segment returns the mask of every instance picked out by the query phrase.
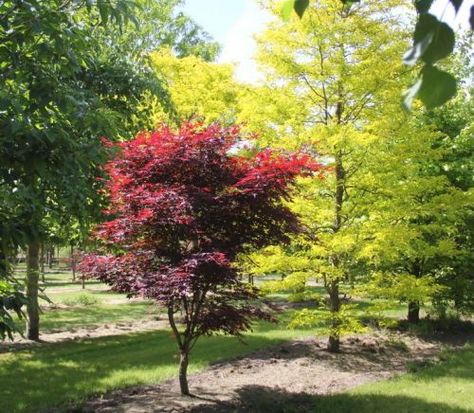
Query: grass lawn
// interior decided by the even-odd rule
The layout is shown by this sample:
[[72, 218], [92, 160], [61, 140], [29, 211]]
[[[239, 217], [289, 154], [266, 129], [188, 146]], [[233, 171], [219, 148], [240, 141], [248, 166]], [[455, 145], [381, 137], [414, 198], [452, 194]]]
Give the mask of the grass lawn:
[[[80, 282], [72, 283], [71, 278], [71, 272], [63, 270], [54, 270], [46, 273], [46, 283], [42, 284], [43, 292], [53, 304], [51, 304], [44, 300], [39, 300], [42, 311], [40, 315], [40, 328], [43, 333], [69, 330], [84, 327], [89, 327], [106, 324], [127, 322], [150, 319], [159, 315], [160, 311], [153, 302], [145, 300], [128, 300], [124, 294], [115, 293], [105, 284], [95, 281], [87, 281], [86, 288], [82, 289]], [[18, 324], [21, 329], [25, 324], [21, 321]]]
[[316, 402], [315, 412], [322, 413], [362, 412], [370, 413], [455, 413], [474, 412], [474, 346], [470, 345], [465, 347], [462, 351], [446, 354], [443, 362], [433, 366], [424, 368], [416, 372], [403, 375], [395, 379], [362, 386], [351, 392], [319, 399]]
[[43, 313], [41, 319], [41, 331], [48, 332], [70, 330], [76, 328], [113, 323], [130, 322], [136, 320], [141, 320], [150, 319], [158, 315], [159, 311], [157, 307], [151, 303], [145, 301], [141, 302], [131, 302], [126, 304], [108, 305], [96, 305], [81, 307], [74, 307], [63, 309], [48, 310]]
[[425, 367], [413, 373], [404, 374], [393, 379], [364, 385], [347, 392], [326, 396], [314, 396], [306, 394], [295, 394], [259, 386], [245, 387], [238, 392], [242, 404], [248, 413], [463, 413], [474, 412], [474, 346], [470, 345], [461, 350], [447, 355], [443, 362], [429, 367]]
[[[78, 342], [58, 343], [11, 353], [0, 354], [0, 412], [47, 411], [50, 407], [78, 405], [87, 398], [113, 389], [145, 384], [154, 384], [177, 375], [177, 350], [171, 334], [167, 329], [116, 336], [88, 339]], [[344, 394], [317, 398], [303, 395], [305, 406], [315, 406], [312, 411], [320, 413], [365, 412], [411, 412], [474, 412], [474, 347], [469, 347], [461, 352], [450, 355], [445, 362], [396, 379], [365, 386]], [[47, 273], [45, 293], [58, 307], [46, 307], [41, 317], [41, 328], [44, 332], [151, 318], [157, 316], [159, 311], [154, 304], [146, 301], [126, 301], [123, 295], [111, 292], [105, 285], [97, 282], [88, 283], [84, 291], [78, 283], [71, 283], [69, 272]], [[289, 310], [280, 315], [280, 324], [260, 323], [246, 338], [246, 344], [240, 343], [237, 339], [223, 336], [201, 338], [191, 356], [190, 372], [202, 370], [214, 362], [245, 354], [292, 339], [318, 334], [318, 329], [306, 330], [291, 330], [286, 327], [294, 310]], [[261, 407], [255, 411], [280, 413], [299, 412], [298, 395], [292, 395], [288, 402], [275, 404], [274, 397], [254, 392], [252, 404]], [[388, 309], [390, 316], [397, 317], [404, 314], [404, 305]], [[362, 316], [368, 304], [361, 301], [357, 305]], [[286, 293], [271, 297], [282, 302], [287, 301]]]
[[[157, 331], [94, 339], [81, 342], [71, 342], [52, 344], [15, 353], [0, 354], [0, 411], [9, 412], [41, 411], [50, 407], [68, 403], [79, 403], [88, 396], [99, 394], [111, 389], [135, 385], [155, 383], [177, 375], [176, 346], [170, 332], [166, 330]], [[190, 372], [203, 369], [213, 362], [241, 355], [291, 339], [314, 334], [314, 331], [296, 330], [288, 330], [284, 323], [278, 324], [260, 323], [254, 332], [246, 337], [246, 344], [242, 344], [235, 338], [223, 336], [201, 338], [196, 346], [191, 357]]]

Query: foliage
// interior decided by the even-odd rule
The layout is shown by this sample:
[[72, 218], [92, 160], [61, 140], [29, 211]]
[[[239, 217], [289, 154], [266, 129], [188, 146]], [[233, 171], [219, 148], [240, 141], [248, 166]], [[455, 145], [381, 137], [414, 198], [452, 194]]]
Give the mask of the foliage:
[[361, 333], [369, 331], [361, 322], [359, 318], [355, 314], [355, 309], [356, 307], [350, 304], [342, 304], [337, 312], [328, 312], [326, 306], [324, 306], [320, 309], [304, 309], [296, 313], [295, 314], [289, 325], [290, 328], [313, 328], [318, 325], [322, 325], [321, 332], [333, 337], [339, 337], [348, 333]]
[[182, 55], [196, 53], [211, 60], [217, 52], [217, 47], [201, 29], [183, 14], [173, 11], [179, 2], [141, 0], [105, 2], [44, 0], [40, 1], [7, 1], [0, 4], [0, 130], [0, 195], [8, 201], [0, 206], [1, 221], [0, 232], [3, 254], [7, 255], [18, 246], [54, 237], [78, 244], [83, 241], [92, 224], [100, 220], [104, 199], [98, 190], [102, 182], [96, 179], [107, 154], [100, 142], [100, 136], [114, 136], [123, 140], [139, 128], [152, 126], [148, 111], [139, 105], [145, 97], [158, 99], [164, 108], [170, 110], [170, 103], [162, 81], [151, 71], [146, 54], [159, 42], [174, 48]]
[[[373, 282], [379, 286], [380, 277], [386, 280], [384, 291], [395, 298], [400, 299], [404, 298], [415, 307], [419, 307], [419, 302], [431, 301], [436, 295], [443, 294], [446, 289], [440, 288], [440, 276], [458, 260], [462, 251], [457, 244], [458, 237], [462, 234], [460, 225], [472, 200], [472, 193], [456, 188], [447, 178], [442, 170], [443, 160], [446, 154], [445, 149], [439, 145], [440, 136], [416, 120], [412, 119], [404, 122], [385, 145], [385, 152], [380, 152], [377, 158], [377, 168], [372, 169], [369, 180], [365, 182], [368, 218], [364, 224], [364, 235], [369, 241], [365, 243], [358, 253], [359, 258], [366, 262], [368, 271], [373, 271]], [[418, 293], [420, 298], [414, 299]]]
[[[293, 237], [291, 249], [286, 249], [286, 254], [295, 256], [281, 261], [279, 254], [265, 260], [283, 266], [282, 272], [286, 277], [282, 284], [294, 283], [304, 290], [311, 280], [323, 285], [328, 293], [328, 313], [320, 316], [334, 325], [328, 329], [336, 335], [331, 337], [336, 344], [341, 326], [354, 327], [352, 321], [342, 322], [337, 314], [340, 310], [342, 295], [339, 289], [341, 283], [352, 284], [364, 275], [364, 266], [358, 258], [358, 252], [367, 240], [362, 229], [368, 213], [367, 193], [364, 187], [370, 180], [370, 169], [379, 165], [377, 151], [384, 151], [386, 128], [383, 120], [405, 119], [399, 105], [397, 84], [405, 78], [403, 66], [397, 57], [406, 46], [404, 41], [405, 27], [395, 19], [394, 9], [405, 3], [393, 1], [388, 4], [366, 4], [348, 13], [343, 5], [329, 1], [321, 1], [307, 9], [304, 20], [294, 19], [285, 24], [276, 18], [259, 40], [259, 61], [267, 74], [266, 84], [247, 97], [241, 99], [242, 110], [241, 117], [250, 128], [257, 127], [263, 132], [259, 144], [287, 148], [306, 148], [328, 166], [323, 180], [310, 177], [298, 179], [294, 196], [288, 205], [300, 218], [305, 231], [297, 237]], [[306, 268], [291, 268], [291, 262], [303, 259]], [[269, 8], [275, 15], [279, 12], [273, 3]], [[352, 308], [348, 305], [342, 312], [349, 314]], [[253, 259], [257, 263], [265, 259]]]
[[404, 302], [417, 301], [426, 302], [431, 300], [435, 294], [440, 292], [443, 288], [437, 284], [435, 277], [425, 276], [421, 278], [409, 273], [400, 273], [395, 275], [391, 273], [386, 274], [382, 273], [377, 273], [372, 275], [371, 282], [359, 287], [358, 293], [373, 298], [381, 298], [391, 300]]
[[[54, 0], [40, 1], [4, 1], [0, 6], [0, 37], [2, 46], [0, 50], [0, 166], [0, 182], [2, 199], [7, 200], [0, 205], [2, 261], [17, 252], [16, 248], [40, 237], [42, 221], [46, 214], [61, 217], [66, 220], [68, 216], [84, 217], [89, 204], [96, 198], [95, 166], [104, 158], [93, 135], [102, 125], [102, 133], [108, 129], [110, 112], [90, 89], [85, 87], [80, 78], [82, 73], [93, 66], [95, 51], [88, 27], [80, 24], [81, 18], [89, 16], [92, 24], [104, 23], [109, 18], [114, 22], [132, 13], [133, 3], [121, 0], [112, 5], [97, 4], [86, 14], [86, 2], [62, 2]], [[4, 279], [6, 268], [2, 268], [0, 276]]]
[[178, 122], [194, 119], [199, 116], [202, 121], [206, 123], [217, 121], [231, 125], [235, 121], [237, 106], [237, 98], [240, 87], [233, 79], [233, 69], [231, 65], [225, 65], [205, 61], [198, 56], [177, 57], [170, 49], [161, 49], [152, 53], [150, 57], [152, 67], [160, 78], [164, 79], [168, 87], [171, 102], [174, 109], [173, 113], [167, 113], [166, 108], [158, 99], [153, 102], [147, 101], [147, 105], [153, 104], [153, 121], [155, 125], [162, 123]]
[[[404, 62], [408, 65], [412, 66], [419, 62], [424, 62], [419, 77], [414, 85], [405, 93], [404, 105], [409, 111], [412, 105], [413, 98], [418, 97], [427, 109], [431, 109], [443, 105], [456, 94], [457, 83], [455, 78], [449, 73], [434, 66], [435, 63], [453, 53], [455, 41], [454, 30], [429, 12], [434, 0], [414, 0], [414, 5], [418, 14], [416, 25], [413, 34], [413, 47], [404, 55]], [[309, 5], [309, 0], [284, 0], [281, 6], [281, 14], [288, 21], [292, 8], [301, 19]], [[340, 0], [348, 14], [353, 9], [358, 7], [359, 0]], [[457, 15], [462, 5], [464, 0], [449, 0]], [[471, 7], [470, 25], [474, 30], [474, 7]]]
[[[438, 144], [445, 150], [441, 162], [440, 173], [446, 176], [451, 185], [466, 193], [472, 193], [474, 186], [474, 180], [472, 172], [474, 165], [474, 128], [472, 122], [474, 111], [471, 82], [473, 70], [469, 52], [472, 46], [472, 35], [468, 35], [461, 43], [452, 62], [451, 69], [459, 74], [464, 86], [459, 92], [457, 96], [441, 109], [437, 109], [424, 114], [422, 121], [443, 135]], [[455, 240], [457, 252], [453, 260], [436, 275], [439, 283], [447, 287], [435, 297], [435, 305], [442, 315], [452, 310], [468, 314], [474, 310], [474, 275], [472, 271], [474, 264], [474, 213], [473, 208], [474, 202], [471, 197], [471, 202], [463, 207], [457, 223], [458, 230]]]
[[170, 48], [178, 58], [182, 58], [190, 56], [196, 56], [206, 61], [212, 61], [217, 57], [220, 47], [197, 23], [179, 9], [183, 4], [183, 0], [135, 0], [138, 6], [130, 16], [131, 20], [119, 26], [106, 26], [107, 32], [113, 31], [113, 46], [129, 55], [144, 58], [150, 53], [163, 48]]
[[13, 340], [13, 333], [19, 332], [18, 328], [14, 321], [13, 314], [20, 318], [24, 318], [24, 314], [21, 308], [26, 302], [21, 290], [21, 286], [13, 279], [9, 279], [5, 277], [0, 279], [0, 340], [5, 340], [7, 337]]
[[[224, 128], [216, 124], [206, 127], [199, 124], [185, 123], [176, 133], [166, 127], [151, 133], [141, 132], [134, 140], [120, 144], [121, 154], [106, 165], [110, 179], [107, 184], [111, 203], [109, 212], [113, 219], [98, 227], [97, 236], [116, 251], [116, 255], [89, 255], [82, 262], [82, 272], [111, 284], [115, 290], [154, 299], [167, 309], [169, 321], [181, 353], [180, 382], [182, 394], [189, 394], [186, 376], [189, 353], [200, 336], [221, 332], [237, 336], [250, 329], [252, 318], [268, 318], [267, 314], [251, 302], [259, 297], [256, 289], [239, 281], [237, 270], [232, 264], [237, 255], [250, 247], [262, 247], [270, 243], [287, 241], [289, 233], [297, 229], [297, 219], [282, 203], [282, 197], [289, 197], [289, 185], [302, 173], [319, 167], [307, 155], [275, 156], [269, 151], [262, 152], [252, 158], [231, 155], [230, 151], [241, 138], [237, 127]], [[177, 314], [182, 314], [183, 330], [178, 326]]]
[[[297, 251], [289, 251], [288, 248], [280, 245], [272, 245], [258, 251], [239, 257], [241, 261], [240, 264], [245, 273], [258, 276], [272, 274], [279, 275], [284, 278], [295, 272], [303, 271], [309, 266], [308, 258], [302, 254], [299, 256]], [[294, 282], [288, 281], [289, 283], [294, 284]], [[289, 284], [288, 288], [292, 288]]]

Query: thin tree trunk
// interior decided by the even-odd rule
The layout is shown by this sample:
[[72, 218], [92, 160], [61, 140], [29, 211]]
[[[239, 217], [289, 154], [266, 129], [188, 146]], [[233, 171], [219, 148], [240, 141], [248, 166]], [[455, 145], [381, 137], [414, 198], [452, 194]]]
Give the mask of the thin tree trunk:
[[76, 268], [74, 254], [74, 247], [71, 243], [70, 252], [70, 259], [72, 274], [72, 281], [75, 282], [76, 280]]
[[8, 274], [9, 272], [9, 267], [6, 254], [1, 250], [0, 251], [0, 278], [3, 276]]
[[415, 324], [419, 322], [420, 320], [420, 305], [419, 301], [412, 301], [408, 303], [408, 314], [407, 318], [409, 323], [413, 323]]
[[49, 260], [48, 264], [50, 269], [52, 269], [53, 265], [54, 256], [54, 252], [55, 250], [53, 245], [51, 245], [49, 249]]
[[27, 324], [26, 335], [28, 339], [38, 341], [39, 339], [39, 315], [38, 292], [39, 270], [39, 258], [40, 242], [34, 241], [28, 245], [27, 254], [27, 269], [26, 292], [26, 296], [28, 300], [27, 307]]
[[190, 395], [187, 377], [187, 371], [189, 362], [189, 358], [188, 351], [183, 350], [180, 352], [179, 375], [179, 381], [181, 394], [186, 395]]
[[331, 331], [328, 342], [327, 348], [329, 352], [339, 352], [340, 348], [340, 338], [339, 333], [335, 332], [339, 329], [339, 323], [336, 316], [340, 309], [339, 286], [337, 281], [333, 281], [330, 285], [329, 294], [329, 304], [332, 318], [330, 327]]
[[[329, 337], [327, 349], [331, 352], [339, 352], [340, 348], [340, 340], [339, 333], [336, 333], [339, 327], [339, 322], [337, 316], [340, 310], [341, 305], [339, 295], [339, 279], [334, 279], [330, 281], [328, 292], [329, 294], [329, 305], [332, 318], [331, 321], [331, 333]], [[342, 218], [341, 213], [344, 200], [345, 178], [345, 171], [343, 167], [342, 155], [338, 153], [335, 158], [335, 170], [336, 184], [334, 218], [333, 229], [334, 235], [340, 231], [342, 223]], [[331, 257], [332, 265], [337, 269], [340, 265], [340, 261], [336, 254], [336, 256]], [[338, 123], [340, 123], [340, 118], [342, 111], [342, 104], [338, 103]]]
[[176, 339], [180, 353], [179, 371], [178, 374], [179, 381], [181, 394], [186, 395], [190, 395], [187, 377], [187, 372], [189, 361], [190, 341], [183, 337], [179, 331], [176, 325], [174, 317], [173, 303], [172, 302], [168, 309], [168, 319], [173, 333]]
[[43, 283], [45, 283], [45, 248], [44, 243], [41, 243], [40, 250], [40, 268], [42, 280]]

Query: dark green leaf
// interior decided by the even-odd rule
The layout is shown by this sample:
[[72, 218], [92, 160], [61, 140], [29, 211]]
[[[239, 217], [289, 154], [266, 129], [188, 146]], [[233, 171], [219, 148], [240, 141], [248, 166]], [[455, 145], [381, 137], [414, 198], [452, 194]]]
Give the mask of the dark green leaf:
[[416, 42], [412, 48], [406, 52], [403, 58], [404, 63], [411, 66], [416, 64], [418, 60], [422, 57], [426, 50], [430, 45], [432, 41], [433, 37], [433, 33], [429, 33], [422, 41]]
[[431, 6], [433, 2], [433, 0], [415, 0], [415, 7], [416, 9], [419, 14], [426, 13], [427, 13]]
[[429, 43], [421, 57], [422, 60], [429, 64], [431, 64], [449, 55], [454, 49], [455, 38], [454, 33], [450, 26], [445, 23], [441, 22], [434, 16], [430, 14], [421, 14], [415, 27], [414, 38], [414, 48], [419, 43], [424, 43], [427, 41], [427, 37], [432, 37]]
[[451, 3], [455, 9], [456, 13], [458, 12], [463, 2], [463, 0], [450, 0]]
[[456, 94], [456, 79], [450, 74], [439, 69], [431, 65], [426, 65], [421, 72], [422, 78], [421, 77], [422, 82], [417, 95], [427, 109], [432, 109], [442, 105]]
[[309, 4], [309, 0], [295, 0], [294, 7], [295, 12], [297, 13], [300, 18], [302, 18], [305, 11]]
[[107, 4], [102, 2], [98, 2], [97, 6], [98, 6], [101, 19], [101, 24], [106, 25], [109, 17], [109, 8]]

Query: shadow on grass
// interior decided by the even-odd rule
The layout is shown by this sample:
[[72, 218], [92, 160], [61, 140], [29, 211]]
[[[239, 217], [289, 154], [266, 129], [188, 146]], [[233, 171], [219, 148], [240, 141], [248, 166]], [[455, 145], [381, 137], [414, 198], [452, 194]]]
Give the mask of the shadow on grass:
[[442, 362], [427, 365], [424, 369], [423, 366], [415, 371], [415, 376], [418, 381], [422, 381], [428, 383], [441, 377], [448, 377], [458, 379], [463, 379], [474, 382], [474, 341], [472, 344], [468, 345], [461, 351], [457, 351], [453, 352], [451, 349], [447, 349], [441, 353], [440, 358]]
[[222, 413], [226, 412], [239, 413], [381, 413], [467, 413], [473, 411], [460, 408], [453, 407], [443, 403], [428, 402], [417, 398], [401, 396], [369, 395], [360, 395], [342, 394], [331, 396], [314, 396], [304, 393], [293, 393], [261, 386], [245, 386], [237, 391], [237, 401], [232, 404], [217, 404], [205, 406], [197, 406], [189, 411], [193, 413]]
[[[147, 319], [154, 316], [159, 316], [160, 312], [156, 306], [149, 302], [144, 301], [142, 302], [128, 302], [123, 304], [109, 305], [72, 306], [67, 308], [52, 308], [42, 311], [41, 315], [40, 326], [41, 332], [46, 333], [65, 331], [70, 331], [79, 328], [88, 328], [113, 323]], [[24, 322], [19, 321], [18, 324], [20, 331], [24, 332]]]
[[[98, 394], [102, 394], [111, 389], [154, 383], [176, 376], [177, 370], [177, 349], [170, 332], [165, 330], [93, 339], [80, 342], [50, 344], [20, 352], [0, 355], [0, 410], [6, 412], [48, 411], [54, 406], [70, 406], [79, 404], [88, 397]], [[254, 335], [247, 338], [247, 345], [241, 344], [236, 338], [221, 336], [202, 338], [193, 351], [191, 358], [190, 372], [206, 367], [213, 361], [233, 357], [275, 344], [282, 340]]]
[[[468, 406], [471, 395], [470, 391], [474, 377], [474, 346], [468, 346], [460, 351], [451, 352], [443, 362], [423, 369], [415, 373], [403, 376], [397, 379], [366, 385], [349, 393], [345, 393], [323, 396], [318, 396], [305, 393], [294, 393], [281, 389], [256, 385], [240, 387], [236, 392], [238, 397], [231, 403], [212, 403], [205, 406], [198, 406], [191, 410], [194, 413], [230, 412], [269, 413], [360, 413], [464, 413], [473, 412], [474, 410], [459, 406]], [[445, 397], [443, 401], [437, 401], [438, 396], [444, 396], [444, 392], [457, 395], [451, 399]], [[444, 403], [445, 399], [453, 400], [453, 404]]]
[[126, 304], [118, 305], [88, 306], [80, 307], [72, 307], [68, 309], [49, 310], [44, 312], [41, 323], [42, 329], [44, 332], [51, 331], [85, 327], [122, 321], [138, 320], [159, 311], [153, 311], [153, 306], [148, 303], [131, 302]]

